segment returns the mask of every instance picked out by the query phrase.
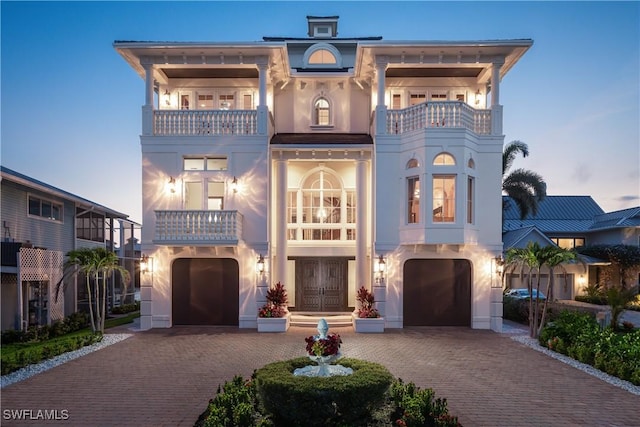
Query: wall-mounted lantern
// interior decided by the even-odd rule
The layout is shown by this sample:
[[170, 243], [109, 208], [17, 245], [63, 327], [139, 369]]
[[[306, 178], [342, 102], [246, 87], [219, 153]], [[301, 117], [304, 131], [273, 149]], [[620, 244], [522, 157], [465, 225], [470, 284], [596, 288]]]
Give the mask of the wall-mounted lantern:
[[172, 194], [176, 193], [176, 180], [174, 177], [170, 176], [166, 185], [166, 191], [167, 193]]
[[233, 193], [237, 193], [238, 191], [238, 181], [236, 177], [234, 176], [232, 181], [231, 182], [230, 187]]
[[151, 273], [153, 272], [153, 258], [148, 256], [147, 254], [143, 254], [140, 260], [140, 272], [144, 274]]
[[164, 101], [166, 106], [170, 106], [171, 104], [171, 96], [170, 92], [166, 89], [165, 88], [165, 92], [163, 96]]
[[501, 255], [494, 258], [495, 264], [495, 272], [498, 277], [502, 277], [502, 276], [504, 269], [504, 264], [505, 264], [504, 260]]
[[265, 260], [263, 255], [261, 254], [260, 254], [256, 263], [256, 269], [257, 273], [261, 275], [264, 274], [265, 270]]
[[384, 283], [384, 276], [386, 269], [386, 264], [385, 259], [383, 255], [379, 255], [377, 259], [374, 264], [375, 282], [378, 285], [383, 285]]

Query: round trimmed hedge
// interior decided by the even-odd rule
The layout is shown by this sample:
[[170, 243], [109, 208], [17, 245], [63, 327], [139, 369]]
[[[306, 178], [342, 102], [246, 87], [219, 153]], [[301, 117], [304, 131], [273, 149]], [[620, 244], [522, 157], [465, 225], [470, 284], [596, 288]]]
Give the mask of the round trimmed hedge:
[[271, 363], [256, 371], [254, 375], [257, 393], [260, 404], [273, 416], [276, 425], [302, 426], [351, 425], [365, 425], [373, 410], [384, 401], [386, 392], [393, 381], [391, 373], [382, 365], [357, 359], [344, 358], [337, 361], [338, 364], [354, 369], [354, 373], [346, 376], [318, 377], [294, 376], [293, 371], [313, 363], [307, 358], [301, 357], [293, 359]]

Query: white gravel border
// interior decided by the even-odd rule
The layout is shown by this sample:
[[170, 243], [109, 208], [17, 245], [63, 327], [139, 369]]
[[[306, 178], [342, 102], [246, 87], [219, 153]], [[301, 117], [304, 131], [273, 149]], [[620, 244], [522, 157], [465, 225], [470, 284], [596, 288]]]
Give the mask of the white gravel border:
[[[521, 335], [510, 336], [511, 339], [549, 356], [584, 372], [610, 384], [627, 391], [632, 394], [640, 396], [640, 386], [635, 385], [630, 382], [617, 378], [597, 369], [590, 365], [582, 363], [565, 355], [551, 350], [540, 345], [537, 339], [532, 338], [527, 335]], [[513, 333], [511, 330], [509, 333]]]
[[1, 376], [1, 384], [0, 389], [12, 384], [26, 379], [37, 374], [41, 373], [72, 360], [119, 342], [133, 336], [133, 334], [104, 334], [102, 341], [81, 348], [77, 350], [61, 354], [52, 358], [36, 364], [32, 364], [6, 375]]

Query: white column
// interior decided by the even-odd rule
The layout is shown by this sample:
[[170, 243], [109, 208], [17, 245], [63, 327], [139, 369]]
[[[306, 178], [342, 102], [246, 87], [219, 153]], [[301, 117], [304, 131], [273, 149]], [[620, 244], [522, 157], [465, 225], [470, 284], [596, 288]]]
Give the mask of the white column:
[[356, 160], [356, 193], [357, 197], [356, 208], [356, 281], [356, 291], [361, 285], [370, 288], [369, 283], [370, 276], [368, 266], [367, 251], [366, 253], [367, 243], [367, 213], [369, 210], [367, 204], [367, 181], [366, 177], [367, 163], [363, 158]]
[[503, 110], [499, 100], [500, 84], [500, 69], [504, 62], [504, 58], [499, 57], [494, 59], [492, 67], [491, 88], [491, 135], [502, 135], [503, 129]]
[[285, 159], [280, 158], [276, 160], [276, 181], [277, 185], [276, 196], [276, 208], [275, 212], [276, 222], [276, 264], [275, 273], [272, 277], [272, 284], [280, 282], [286, 286], [294, 286], [294, 284], [289, 284], [285, 283], [286, 278], [287, 258], [287, 187], [287, 165]]
[[153, 64], [143, 62], [142, 65], [145, 71], [145, 103], [142, 108], [142, 135], [153, 135], [153, 93], [154, 87], [153, 68]]
[[385, 73], [388, 63], [388, 58], [384, 56], [376, 57], [377, 88], [376, 122], [376, 134], [386, 134], [386, 121], [387, 109], [385, 103]]
[[267, 106], [266, 98], [267, 100], [267, 83], [268, 57], [261, 57], [256, 61], [259, 72], [259, 106]]

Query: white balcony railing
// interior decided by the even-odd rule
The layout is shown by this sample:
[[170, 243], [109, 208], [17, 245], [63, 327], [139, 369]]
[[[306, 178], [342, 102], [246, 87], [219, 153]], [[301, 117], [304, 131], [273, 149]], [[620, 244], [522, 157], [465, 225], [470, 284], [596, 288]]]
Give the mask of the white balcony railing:
[[481, 135], [491, 134], [491, 110], [473, 108], [461, 101], [445, 101], [441, 102], [429, 102], [416, 105], [400, 110], [387, 110], [387, 134], [401, 134], [419, 129], [432, 128], [464, 128]]
[[153, 131], [154, 135], [160, 136], [187, 135], [201, 136], [206, 135], [257, 135], [257, 110], [154, 110]]
[[203, 210], [156, 210], [156, 222], [154, 243], [159, 244], [190, 245], [220, 245], [227, 244], [236, 245], [242, 238], [242, 228], [243, 216], [236, 210], [219, 210], [215, 211]]

